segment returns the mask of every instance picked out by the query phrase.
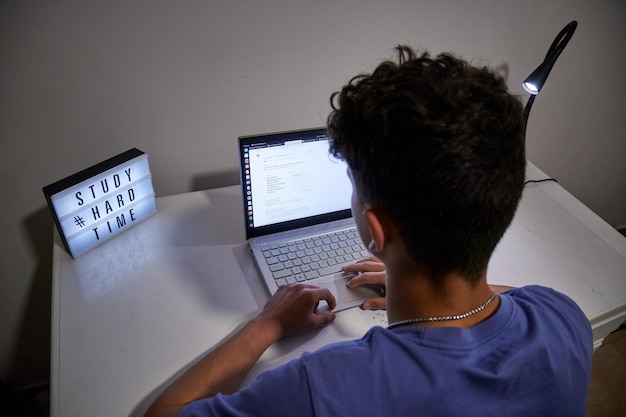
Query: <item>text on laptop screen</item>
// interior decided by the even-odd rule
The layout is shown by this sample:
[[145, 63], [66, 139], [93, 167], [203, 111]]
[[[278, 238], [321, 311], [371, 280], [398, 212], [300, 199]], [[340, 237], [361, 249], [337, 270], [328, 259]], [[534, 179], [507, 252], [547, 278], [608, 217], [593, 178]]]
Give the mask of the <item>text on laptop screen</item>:
[[244, 166], [247, 194], [247, 210], [249, 226], [258, 227], [343, 210], [349, 209], [352, 187], [346, 171], [347, 165], [329, 154], [328, 136], [318, 135], [313, 137], [290, 138], [277, 142], [270, 141], [266, 142], [252, 143], [243, 149]]

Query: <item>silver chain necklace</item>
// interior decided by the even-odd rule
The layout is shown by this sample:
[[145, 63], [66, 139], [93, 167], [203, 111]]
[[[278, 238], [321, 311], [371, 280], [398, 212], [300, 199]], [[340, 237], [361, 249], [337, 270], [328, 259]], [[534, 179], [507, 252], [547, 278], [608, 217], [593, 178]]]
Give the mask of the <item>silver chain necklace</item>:
[[411, 324], [427, 322], [431, 322], [450, 321], [460, 320], [475, 314], [483, 310], [489, 306], [494, 300], [497, 294], [492, 290], [490, 298], [483, 304], [469, 311], [462, 314], [451, 316], [428, 317], [424, 318], [418, 318], [402, 320], [394, 322], [388, 325], [386, 329], [391, 329], [400, 326]]

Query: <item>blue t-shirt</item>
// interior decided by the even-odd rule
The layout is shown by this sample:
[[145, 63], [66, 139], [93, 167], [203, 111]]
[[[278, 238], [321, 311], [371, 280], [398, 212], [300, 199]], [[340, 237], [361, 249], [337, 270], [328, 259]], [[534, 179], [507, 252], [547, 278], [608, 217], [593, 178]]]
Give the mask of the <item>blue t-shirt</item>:
[[389, 330], [379, 327], [372, 328], [362, 339], [329, 345], [313, 353], [307, 353], [283, 366], [260, 375], [251, 386], [230, 396], [221, 395], [191, 403], [181, 412], [179, 416], [299, 416], [412, 416], [584, 416], [591, 365], [592, 335], [589, 322], [577, 305], [565, 295], [544, 287], [530, 286], [508, 291], [500, 295], [501, 302], [497, 312], [488, 319], [470, 328], [405, 326]]

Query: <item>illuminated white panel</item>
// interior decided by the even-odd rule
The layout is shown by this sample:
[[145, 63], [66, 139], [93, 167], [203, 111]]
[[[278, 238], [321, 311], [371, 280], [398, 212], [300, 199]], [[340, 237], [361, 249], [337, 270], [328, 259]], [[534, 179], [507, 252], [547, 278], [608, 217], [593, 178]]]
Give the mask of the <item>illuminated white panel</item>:
[[95, 224], [67, 240], [71, 254], [75, 257], [103, 242], [126, 230], [133, 225], [155, 213], [156, 209], [154, 194], [131, 206], [130, 205], [114, 214], [105, 218], [102, 222]]
[[147, 155], [135, 148], [126, 152], [48, 186], [43, 190], [66, 248], [74, 258], [75, 257], [113, 237], [156, 212], [155, 196], [153, 188]]
[[109, 170], [95, 177], [90, 178], [52, 197], [52, 201], [58, 216], [61, 218], [75, 211], [88, 206], [100, 200], [111, 198], [111, 194], [145, 177], [150, 178], [150, 172], [148, 164], [148, 158], [145, 154], [132, 161], [129, 161], [130, 165], [125, 164]]
[[89, 205], [82, 205], [78, 211], [69, 212], [64, 217], [58, 217], [67, 239], [71, 239], [73, 235], [90, 228], [103, 220], [124, 210], [148, 196], [154, 195], [151, 177], [147, 176], [137, 183], [132, 183], [125, 187], [117, 189], [100, 199], [95, 201]]

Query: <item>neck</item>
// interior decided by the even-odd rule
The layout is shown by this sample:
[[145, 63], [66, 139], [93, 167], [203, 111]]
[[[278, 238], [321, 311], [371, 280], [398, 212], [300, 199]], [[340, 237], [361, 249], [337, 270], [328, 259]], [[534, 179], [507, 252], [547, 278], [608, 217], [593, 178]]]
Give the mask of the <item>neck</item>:
[[[476, 283], [469, 283], [462, 275], [451, 273], [436, 281], [418, 269], [403, 271], [391, 271], [387, 269], [387, 312], [389, 324], [398, 321], [462, 315], [484, 305], [492, 295], [492, 291], [486, 281], [485, 272]], [[496, 297], [493, 301], [480, 310], [457, 320], [427, 321], [410, 324], [425, 326], [438, 326], [471, 327], [486, 319], [496, 311], [500, 300]]]

